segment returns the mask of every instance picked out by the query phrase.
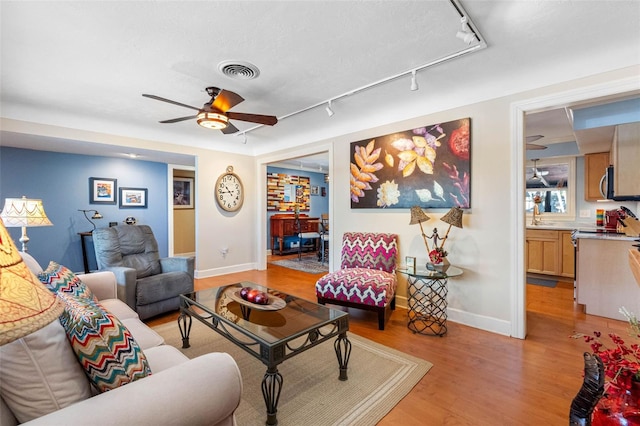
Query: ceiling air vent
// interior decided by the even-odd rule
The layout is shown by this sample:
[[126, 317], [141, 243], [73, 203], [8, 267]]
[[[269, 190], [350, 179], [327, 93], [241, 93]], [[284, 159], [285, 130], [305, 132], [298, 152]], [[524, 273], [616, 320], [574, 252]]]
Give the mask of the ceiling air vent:
[[220, 72], [228, 77], [236, 79], [247, 80], [254, 79], [258, 77], [260, 73], [259, 69], [254, 65], [250, 63], [241, 61], [225, 61], [218, 64], [218, 69]]

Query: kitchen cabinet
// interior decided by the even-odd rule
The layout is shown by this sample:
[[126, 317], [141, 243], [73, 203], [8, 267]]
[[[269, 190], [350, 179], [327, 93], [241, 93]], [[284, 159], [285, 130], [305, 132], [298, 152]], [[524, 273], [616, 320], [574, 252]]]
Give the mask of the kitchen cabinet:
[[568, 277], [574, 278], [574, 248], [571, 238], [571, 231], [547, 230], [526, 229], [526, 266], [527, 272], [539, 274]]
[[609, 152], [603, 152], [601, 153], [585, 154], [584, 159], [584, 165], [585, 169], [584, 176], [584, 185], [585, 201], [596, 201], [604, 198], [600, 191], [600, 183], [602, 178], [606, 172], [607, 167], [610, 165], [610, 157]]
[[567, 277], [573, 278], [575, 275], [575, 249], [572, 238], [572, 231], [559, 231], [559, 242], [561, 247], [560, 258], [560, 276]]
[[625, 321], [624, 317], [619, 313], [619, 309], [624, 306], [631, 312], [640, 312], [640, 287], [636, 282], [629, 264], [628, 255], [632, 242], [631, 238], [624, 239], [578, 238], [577, 257], [577, 275], [576, 280], [577, 302], [585, 306], [585, 313]]
[[527, 266], [527, 272], [551, 275], [559, 275], [559, 248], [558, 231], [554, 230], [527, 230], [526, 246]]
[[640, 164], [640, 122], [617, 125], [616, 127], [611, 154], [611, 161], [614, 166], [614, 192], [615, 196], [636, 195], [640, 194], [640, 167], [637, 166]]

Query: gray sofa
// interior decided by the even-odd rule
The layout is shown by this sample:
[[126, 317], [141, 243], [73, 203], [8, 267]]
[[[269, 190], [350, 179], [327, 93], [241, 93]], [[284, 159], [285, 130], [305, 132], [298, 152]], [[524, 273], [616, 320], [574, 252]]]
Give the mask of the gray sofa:
[[124, 225], [94, 230], [92, 235], [98, 269], [112, 271], [116, 276], [118, 287], [118, 298], [134, 309], [143, 320], [159, 314], [179, 309], [179, 295], [193, 291], [194, 267], [195, 258], [191, 257], [182, 257], [160, 258], [157, 242], [150, 227], [146, 225]]
[[[210, 353], [190, 360], [177, 349], [164, 344], [162, 337], [142, 322], [134, 311], [116, 297], [116, 281], [113, 272], [99, 272], [79, 276], [99, 300], [101, 305], [117, 317], [129, 330], [145, 355], [152, 372], [150, 376], [97, 395], [76, 359], [58, 319], [30, 335], [0, 347], [0, 426], [12, 426], [22, 423], [32, 425], [154, 425], [209, 425], [232, 426], [236, 425], [234, 413], [240, 402], [242, 389], [241, 376], [235, 361], [226, 353]], [[30, 255], [23, 254], [25, 261], [32, 271], [38, 272], [42, 269]]]

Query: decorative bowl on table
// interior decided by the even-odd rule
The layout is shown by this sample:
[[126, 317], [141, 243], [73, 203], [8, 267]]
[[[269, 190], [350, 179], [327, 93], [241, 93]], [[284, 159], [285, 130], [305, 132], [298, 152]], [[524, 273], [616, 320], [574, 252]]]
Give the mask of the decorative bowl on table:
[[230, 298], [235, 301], [242, 305], [246, 306], [253, 309], [267, 311], [274, 311], [282, 309], [286, 306], [286, 302], [280, 298], [267, 293], [263, 292], [267, 298], [266, 303], [257, 303], [246, 300], [241, 296], [241, 290], [237, 290], [229, 293]]

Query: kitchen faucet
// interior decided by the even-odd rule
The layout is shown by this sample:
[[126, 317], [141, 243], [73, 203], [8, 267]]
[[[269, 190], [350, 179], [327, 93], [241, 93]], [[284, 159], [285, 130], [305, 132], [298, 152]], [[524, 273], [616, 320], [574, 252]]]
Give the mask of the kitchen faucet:
[[540, 224], [542, 220], [541, 215], [539, 209], [539, 203], [534, 203], [533, 210], [532, 221], [532, 225], [536, 225]]

